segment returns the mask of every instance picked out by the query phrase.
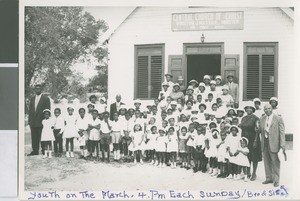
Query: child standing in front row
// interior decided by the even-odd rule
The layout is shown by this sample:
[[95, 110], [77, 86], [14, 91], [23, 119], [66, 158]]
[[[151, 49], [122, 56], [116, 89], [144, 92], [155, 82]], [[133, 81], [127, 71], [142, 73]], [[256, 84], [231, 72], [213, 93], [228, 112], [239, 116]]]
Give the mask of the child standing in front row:
[[246, 182], [248, 181], [247, 174], [247, 167], [250, 167], [250, 164], [247, 156], [249, 152], [249, 150], [247, 146], [248, 142], [248, 139], [244, 137], [242, 137], [240, 141], [240, 146], [237, 150], [238, 155], [237, 153], [234, 163], [237, 165], [238, 165], [238, 173], [240, 176], [242, 170], [243, 172], [243, 174], [246, 175], [244, 178], [245, 183]]
[[158, 135], [157, 130], [157, 126], [153, 125], [152, 125], [150, 129], [150, 133], [147, 133], [146, 139], [147, 137], [148, 141], [146, 145], [146, 149], [149, 153], [151, 162], [151, 164], [155, 164], [155, 159], [154, 159], [156, 144], [156, 139]]
[[88, 126], [88, 120], [85, 114], [85, 110], [84, 108], [80, 108], [79, 111], [79, 116], [76, 121], [76, 128], [79, 135], [79, 136], [78, 140], [81, 152], [81, 154], [80, 158], [84, 159], [88, 156], [87, 143], [89, 137], [87, 132]]
[[50, 110], [49, 109], [45, 109], [43, 112], [44, 114], [44, 118], [45, 118], [42, 122], [43, 127], [41, 135], [41, 142], [43, 142], [45, 147], [45, 152], [43, 158], [48, 158], [46, 157], [52, 158], [52, 143], [55, 139], [53, 134], [53, 130], [51, 129], [55, 128], [53, 126], [54, 124], [53, 119], [50, 118], [51, 114]]
[[205, 154], [208, 159], [209, 157], [209, 164], [210, 168], [209, 172], [211, 175], [212, 176], [216, 176], [218, 173], [218, 169], [217, 152], [217, 146], [220, 142], [219, 131], [216, 129], [212, 129], [211, 132], [212, 132], [212, 136], [208, 138], [208, 146], [207, 146]]
[[181, 168], [186, 168], [187, 166], [187, 157], [186, 146], [188, 145], [186, 145], [188, 137], [187, 132], [187, 127], [183, 126], [180, 130], [179, 134], [178, 138], [179, 136], [179, 156], [181, 157], [182, 163]]
[[66, 140], [66, 157], [74, 157], [74, 152], [73, 154], [74, 146], [74, 137], [78, 137], [76, 129], [76, 118], [74, 114], [73, 115], [74, 109], [71, 107], [69, 107], [67, 108], [68, 114], [65, 119], [65, 126], [64, 137]]
[[171, 168], [176, 168], [177, 155], [178, 147], [178, 137], [176, 133], [175, 135], [175, 131], [174, 127], [170, 126], [168, 130], [168, 137], [167, 148], [167, 152], [170, 153]]
[[131, 136], [132, 137], [132, 141], [128, 148], [129, 150], [134, 152], [134, 162], [136, 165], [138, 157], [140, 159], [140, 163], [143, 164], [142, 153], [142, 149], [143, 151], [145, 147], [144, 140], [144, 134], [142, 130], [142, 126], [138, 123], [134, 125], [134, 127], [133, 132]]
[[187, 136], [188, 134], [187, 147], [187, 165], [186, 169], [189, 170], [191, 167], [191, 157], [194, 153], [195, 142], [197, 134], [195, 128], [194, 124], [192, 123], [190, 123], [189, 126]]
[[54, 121], [54, 125], [53, 132], [55, 139], [54, 144], [54, 148], [55, 156], [60, 158], [63, 152], [63, 140], [62, 138], [64, 130], [65, 124], [64, 119], [61, 114], [61, 110], [60, 108], [56, 108], [54, 111], [54, 116], [55, 114]]
[[158, 131], [159, 131], [159, 135], [156, 139], [156, 151], [158, 164], [156, 164], [160, 167], [165, 167], [165, 160], [166, 144], [168, 139], [167, 138], [165, 135], [166, 131], [165, 132], [164, 128], [159, 128]]

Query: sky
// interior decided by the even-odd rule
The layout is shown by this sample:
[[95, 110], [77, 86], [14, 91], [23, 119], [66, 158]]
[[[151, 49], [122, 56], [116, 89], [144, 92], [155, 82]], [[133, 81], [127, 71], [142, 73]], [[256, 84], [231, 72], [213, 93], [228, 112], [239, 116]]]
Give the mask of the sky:
[[[88, 12], [92, 14], [96, 20], [101, 20], [101, 19], [106, 21], [109, 27], [107, 31], [108, 33], [112, 31], [117, 28], [128, 15], [133, 11], [135, 7], [84, 7], [84, 11]], [[89, 78], [93, 77], [97, 73], [94, 69], [94, 66], [89, 65], [86, 63], [76, 63], [73, 67], [74, 70], [82, 74], [82, 75], [85, 80], [86, 81], [82, 84], [87, 84]], [[106, 36], [104, 33], [102, 37], [100, 35], [99, 39], [102, 40], [104, 35], [105, 38]]]

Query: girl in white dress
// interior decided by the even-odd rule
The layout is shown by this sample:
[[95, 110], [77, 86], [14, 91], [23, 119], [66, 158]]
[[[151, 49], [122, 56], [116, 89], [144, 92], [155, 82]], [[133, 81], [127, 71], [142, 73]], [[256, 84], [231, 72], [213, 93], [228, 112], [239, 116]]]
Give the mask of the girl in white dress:
[[157, 131], [157, 127], [156, 125], [152, 125], [150, 129], [150, 133], [147, 133], [146, 137], [148, 141], [146, 145], [146, 149], [149, 153], [150, 151], [150, 159], [152, 164], [155, 164], [155, 157], [154, 159], [156, 144], [156, 139], [158, 135]]
[[46, 109], [43, 111], [45, 119], [42, 122], [43, 127], [41, 135], [41, 142], [43, 142], [45, 147], [45, 152], [43, 158], [48, 158], [46, 157], [52, 158], [52, 142], [55, 140], [53, 132], [54, 124], [54, 122], [52, 118], [50, 118], [51, 114], [50, 110], [48, 109]]
[[208, 145], [206, 149], [205, 155], [209, 160], [209, 165], [210, 167], [209, 172], [211, 175], [212, 176], [216, 176], [218, 173], [218, 169], [217, 152], [217, 146], [221, 141], [219, 134], [219, 130], [215, 129], [212, 129], [211, 132], [211, 136], [208, 136]]
[[[237, 150], [238, 155], [237, 153], [235, 160], [235, 164], [238, 165], [238, 171], [240, 175], [243, 170], [243, 174], [246, 175], [247, 175], [247, 167], [250, 167], [250, 164], [247, 156], [249, 152], [249, 150], [247, 146], [248, 144], [248, 139], [244, 137], [242, 137], [240, 141], [240, 146]], [[249, 177], [245, 176], [244, 179], [245, 182], [247, 182]], [[239, 175], [238, 177], [240, 177]]]
[[142, 154], [142, 150], [146, 149], [145, 148], [144, 138], [144, 134], [142, 130], [142, 128], [140, 124], [135, 124], [134, 126], [134, 130], [131, 136], [132, 137], [132, 141], [128, 148], [130, 151], [134, 152], [134, 161], [135, 165], [137, 162], [137, 158], [140, 158], [140, 163], [143, 164]]
[[[74, 157], [74, 152], [73, 154], [74, 148], [74, 138], [80, 136], [77, 134], [76, 125], [76, 118], [74, 114], [73, 115], [74, 109], [71, 107], [69, 107], [67, 108], [68, 114], [65, 118], [65, 128], [64, 133], [63, 135], [66, 140], [66, 157]], [[70, 150], [69, 148], [70, 145]]]
[[240, 139], [241, 139], [238, 127], [233, 125], [233, 126], [230, 127], [230, 134], [228, 135], [226, 139], [227, 149], [227, 153], [225, 157], [228, 161], [228, 166], [229, 174], [227, 178], [228, 179], [232, 179], [238, 180], [238, 167], [235, 163], [236, 159], [236, 155], [238, 154], [237, 150], [240, 145]]
[[167, 134], [168, 139], [167, 146], [167, 152], [170, 153], [171, 168], [176, 168], [177, 155], [178, 149], [178, 137], [176, 133], [175, 132], [175, 128], [173, 127], [169, 127], [168, 132], [168, 136]]
[[159, 135], [156, 139], [156, 151], [158, 163], [157, 165], [160, 167], [165, 167], [165, 160], [166, 144], [168, 139], [167, 138], [165, 135], [166, 132], [164, 128], [159, 128], [158, 131], [159, 131]]

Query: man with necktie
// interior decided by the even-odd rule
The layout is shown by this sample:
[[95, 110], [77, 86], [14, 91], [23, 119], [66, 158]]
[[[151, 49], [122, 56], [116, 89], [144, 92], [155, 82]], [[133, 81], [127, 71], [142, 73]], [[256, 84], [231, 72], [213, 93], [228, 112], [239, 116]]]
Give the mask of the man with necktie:
[[229, 89], [229, 93], [232, 97], [234, 101], [234, 107], [237, 108], [238, 108], [239, 104], [239, 88], [238, 84], [233, 82], [234, 76], [232, 75], [228, 75], [227, 78], [228, 82], [225, 84], [227, 85]]
[[278, 155], [279, 150], [282, 149], [283, 153], [285, 153], [285, 128], [284, 123], [282, 117], [278, 115], [273, 113], [271, 104], [267, 103], [264, 108], [265, 115], [260, 118], [259, 123], [256, 129], [257, 134], [261, 134], [261, 144], [264, 162], [266, 179], [263, 184], [273, 183], [274, 187], [279, 187], [280, 171], [280, 161]]
[[[34, 88], [35, 94], [30, 100], [28, 121], [30, 128], [31, 132], [32, 152], [27, 156], [38, 155], [39, 153], [39, 146], [41, 137], [42, 127], [42, 121], [44, 117], [43, 111], [46, 109], [50, 109], [50, 99], [44, 95], [42, 93], [42, 88], [41, 84], [36, 84]], [[44, 155], [44, 147], [42, 143], [41, 148], [42, 148], [42, 152]]]

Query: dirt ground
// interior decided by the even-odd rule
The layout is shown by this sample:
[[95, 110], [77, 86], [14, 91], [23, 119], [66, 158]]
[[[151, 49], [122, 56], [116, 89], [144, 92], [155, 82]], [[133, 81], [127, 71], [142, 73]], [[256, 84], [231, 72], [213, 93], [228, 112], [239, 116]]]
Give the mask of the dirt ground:
[[[25, 155], [25, 191], [47, 191], [51, 190], [70, 191], [79, 191], [84, 189], [91, 190], [109, 189], [114, 190], [126, 190], [130, 191], [155, 189], [192, 190], [211, 190], [235, 188], [242, 189], [246, 188], [256, 190], [267, 188], [261, 183], [265, 180], [263, 162], [259, 163], [257, 180], [245, 182], [242, 180], [236, 181], [212, 177], [206, 173], [195, 173], [191, 170], [186, 170], [179, 167], [172, 169], [170, 167], [160, 168], [147, 163], [142, 164], [124, 163], [119, 163], [115, 162], [107, 163], [95, 161], [87, 161], [78, 158], [78, 147], [75, 146], [75, 158], [67, 158], [64, 156], [60, 158], [43, 159], [41, 155], [29, 157]], [[289, 161], [281, 163], [281, 184], [287, 186], [292, 182], [292, 178], [288, 176], [293, 164], [293, 151], [287, 151]], [[26, 137], [25, 154], [31, 152], [30, 139], [30, 134], [27, 128]], [[267, 187], [272, 188], [271, 184]]]

